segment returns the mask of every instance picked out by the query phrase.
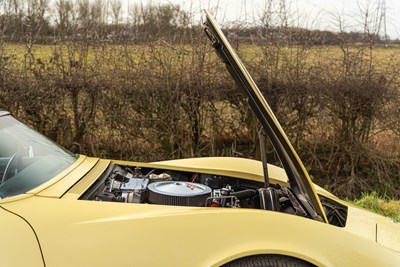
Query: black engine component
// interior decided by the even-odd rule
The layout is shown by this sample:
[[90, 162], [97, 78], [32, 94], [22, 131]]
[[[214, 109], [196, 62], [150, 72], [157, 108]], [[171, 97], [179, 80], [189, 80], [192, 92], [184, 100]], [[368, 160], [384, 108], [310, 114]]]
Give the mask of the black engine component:
[[271, 187], [266, 187], [268, 188], [262, 188], [258, 189], [258, 190], [260, 197], [260, 205], [261, 209], [275, 211], [279, 211], [280, 209], [280, 204], [277, 190]]

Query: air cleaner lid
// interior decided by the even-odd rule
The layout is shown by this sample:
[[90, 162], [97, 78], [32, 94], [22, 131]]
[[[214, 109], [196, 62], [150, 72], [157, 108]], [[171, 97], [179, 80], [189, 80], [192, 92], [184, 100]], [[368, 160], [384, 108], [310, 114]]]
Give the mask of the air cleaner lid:
[[205, 185], [190, 182], [174, 181], [162, 181], [158, 182], [151, 183], [147, 188], [153, 192], [165, 195], [174, 196], [178, 196], [187, 197], [200, 195], [207, 194], [211, 194], [211, 188]]

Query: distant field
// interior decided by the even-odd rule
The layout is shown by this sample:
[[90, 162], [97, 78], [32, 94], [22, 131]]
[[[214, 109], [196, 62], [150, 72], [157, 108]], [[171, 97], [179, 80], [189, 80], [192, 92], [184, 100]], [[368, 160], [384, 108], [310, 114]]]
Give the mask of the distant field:
[[[321, 56], [322, 58], [339, 59], [343, 56], [343, 50], [338, 46], [317, 46], [309, 48], [298, 47], [298, 49], [291, 47], [292, 58], [296, 56], [296, 51], [302, 54], [303, 58], [308, 56], [310, 61], [314, 59], [312, 55]], [[373, 58], [383, 63], [391, 60], [400, 64], [400, 45], [385, 47], [380, 46], [373, 48]], [[32, 52], [36, 59], [49, 60], [53, 55], [55, 51], [61, 49], [63, 53], [68, 53], [67, 46], [63, 45], [34, 45], [32, 48]], [[22, 44], [8, 44], [4, 46], [3, 53], [6, 56], [13, 56], [22, 61], [24, 55], [27, 51], [27, 47]], [[254, 59], [261, 60], [260, 53], [263, 48], [255, 45], [241, 45], [238, 50], [248, 59]], [[123, 48], [123, 45], [115, 45], [107, 44], [106, 46], [102, 46], [101, 50], [104, 52], [111, 52]], [[143, 46], [133, 45], [128, 45], [129, 49], [134, 49], [139, 48], [143, 51]], [[356, 53], [358, 49], [353, 47], [348, 50], [351, 52]], [[369, 57], [367, 49], [364, 53], [364, 57]], [[79, 46], [76, 46], [74, 50], [77, 52], [79, 51]], [[93, 48], [91, 48], [89, 53], [93, 53]], [[283, 51], [288, 48], [282, 47]], [[189, 51], [190, 47], [187, 48]]]
[[[315, 46], [307, 48], [303, 47], [290, 47], [290, 51], [291, 52], [285, 51], [285, 47], [281, 48], [283, 52], [293, 60], [298, 56], [302, 57], [308, 63], [322, 62], [327, 59], [334, 60], [342, 60], [344, 53], [341, 47], [337, 46]], [[381, 46], [377, 47], [373, 47], [372, 54], [372, 59], [380, 64], [384, 64], [390, 62], [400, 63], [400, 44], [395, 46], [385, 47]], [[258, 46], [250, 45], [244, 45], [240, 47], [241, 52], [245, 51], [246, 58], [253, 59], [260, 59], [260, 52], [263, 48]], [[354, 56], [361, 56], [359, 47], [350, 47], [348, 51]], [[363, 51], [363, 55], [362, 55], [365, 59], [369, 59], [370, 56], [368, 48]], [[289, 50], [287, 47], [286, 50]]]
[[[27, 50], [27, 46], [20, 44], [8, 44], [10, 45], [5, 45], [3, 52], [5, 56], [16, 56], [18, 60], [19, 58], [21, 61], [23, 57]], [[35, 56], [36, 57], [45, 59], [49, 59], [51, 57], [52, 53], [54, 47], [50, 45], [34, 45], [32, 51]]]

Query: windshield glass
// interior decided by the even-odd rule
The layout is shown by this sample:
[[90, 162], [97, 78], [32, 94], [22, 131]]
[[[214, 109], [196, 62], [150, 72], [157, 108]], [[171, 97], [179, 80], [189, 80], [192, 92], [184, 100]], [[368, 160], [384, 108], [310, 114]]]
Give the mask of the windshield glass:
[[4, 115], [0, 117], [0, 197], [4, 198], [24, 193], [32, 189], [49, 180], [70, 166], [77, 160], [76, 156], [30, 128], [8, 115]]

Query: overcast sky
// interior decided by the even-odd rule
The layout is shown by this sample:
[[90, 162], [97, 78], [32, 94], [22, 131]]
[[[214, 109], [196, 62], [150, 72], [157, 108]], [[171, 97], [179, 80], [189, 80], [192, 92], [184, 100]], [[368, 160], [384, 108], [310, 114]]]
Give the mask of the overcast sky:
[[[378, 5], [378, 3], [386, 2], [386, 24], [387, 34], [393, 39], [400, 38], [400, 0], [285, 0], [294, 16], [297, 16], [296, 22], [304, 25], [295, 25], [297, 26], [305, 26], [311, 28], [329, 29], [335, 31], [339, 30], [337, 23], [339, 15], [345, 19], [345, 25], [347, 30], [360, 30], [361, 20], [360, 10], [365, 10], [368, 6], [371, 13]], [[184, 8], [200, 14], [202, 9], [206, 8], [211, 10], [214, 14], [219, 22], [239, 21], [243, 21], [247, 23], [252, 23], [258, 18], [261, 11], [265, 9], [266, 3], [272, 1], [277, 3], [282, 0], [185, 0], [142, 0], [142, 2], [150, 2], [154, 4], [165, 3], [169, 3], [178, 4]], [[137, 0], [123, 0], [124, 2], [137, 3]], [[383, 35], [384, 31], [383, 23], [382, 22], [380, 35]]]

